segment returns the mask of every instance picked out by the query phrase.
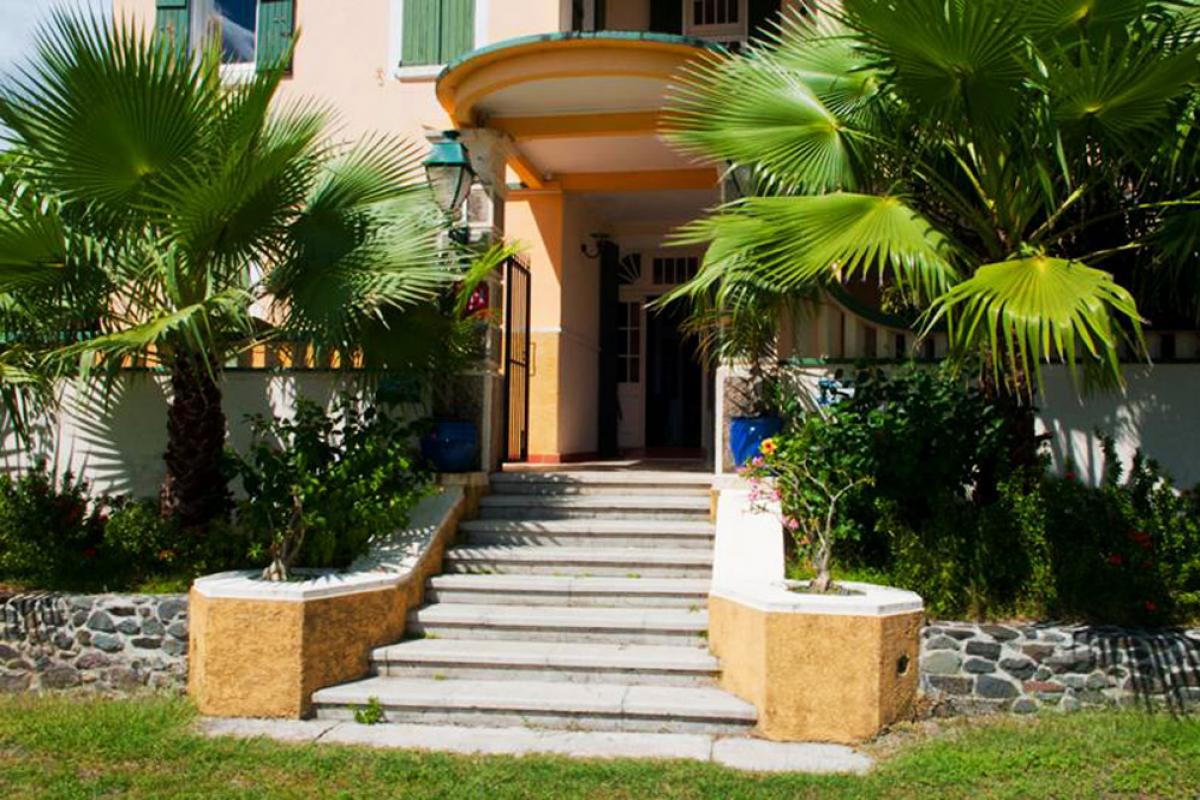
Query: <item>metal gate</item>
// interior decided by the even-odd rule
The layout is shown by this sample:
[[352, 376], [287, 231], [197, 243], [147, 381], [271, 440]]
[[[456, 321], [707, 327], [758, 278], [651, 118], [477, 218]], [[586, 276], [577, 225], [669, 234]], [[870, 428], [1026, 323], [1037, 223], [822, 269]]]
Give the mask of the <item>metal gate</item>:
[[531, 352], [530, 332], [531, 294], [530, 268], [521, 258], [513, 257], [507, 261], [505, 271], [505, 291], [506, 295], [505, 314], [505, 461], [510, 462], [525, 462], [529, 454], [529, 392]]

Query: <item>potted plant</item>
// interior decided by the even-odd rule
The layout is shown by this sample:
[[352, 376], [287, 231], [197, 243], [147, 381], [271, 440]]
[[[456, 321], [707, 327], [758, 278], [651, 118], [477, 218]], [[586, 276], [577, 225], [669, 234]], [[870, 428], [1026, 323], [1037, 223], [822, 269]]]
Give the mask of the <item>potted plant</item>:
[[441, 319], [435, 334], [442, 336], [444, 344], [430, 366], [427, 379], [431, 394], [432, 417], [420, 442], [422, 454], [440, 473], [462, 473], [480, 469], [480, 435], [478, 421], [483, 411], [478, 389], [479, 378], [469, 370], [486, 359], [489, 333], [495, 320], [495, 312], [491, 305], [491, 289], [488, 279], [514, 252], [514, 248], [497, 245], [479, 255], [453, 294], [447, 297], [440, 311]]
[[688, 297], [693, 307], [683, 327], [684, 332], [697, 338], [701, 355], [712, 366], [723, 364], [744, 366], [747, 371], [736, 390], [735, 404], [741, 412], [731, 417], [729, 425], [729, 444], [735, 467], [742, 467], [759, 454], [761, 443], [783, 431], [785, 420], [779, 410], [788, 390], [780, 368], [777, 344], [780, 316], [789, 299], [754, 281], [723, 280], [715, 292], [697, 291], [691, 288], [668, 295], [664, 300], [668, 302], [676, 297]]

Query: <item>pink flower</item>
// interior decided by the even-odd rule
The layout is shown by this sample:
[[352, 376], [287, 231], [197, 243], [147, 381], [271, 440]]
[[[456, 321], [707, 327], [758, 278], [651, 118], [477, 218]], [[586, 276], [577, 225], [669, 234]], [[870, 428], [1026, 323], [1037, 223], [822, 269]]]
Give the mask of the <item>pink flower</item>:
[[754, 467], [758, 468], [765, 465], [765, 459], [761, 456], [756, 456], [751, 463]]
[[799, 520], [792, 518], [788, 518], [785, 523], [787, 529], [793, 532], [799, 530], [800, 526]]

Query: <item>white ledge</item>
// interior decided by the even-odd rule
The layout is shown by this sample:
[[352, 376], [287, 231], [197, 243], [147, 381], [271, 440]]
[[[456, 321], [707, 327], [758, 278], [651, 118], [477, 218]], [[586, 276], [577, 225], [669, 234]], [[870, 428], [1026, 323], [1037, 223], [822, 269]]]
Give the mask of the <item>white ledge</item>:
[[712, 585], [710, 596], [722, 598], [766, 612], [777, 613], [853, 616], [891, 616], [923, 611], [923, 602], [919, 595], [905, 590], [859, 583], [839, 582], [841, 586], [858, 593], [847, 595], [816, 595], [791, 591], [785, 581], [784, 534], [778, 501], [752, 501], [749, 482], [738, 476], [724, 476], [718, 483], [719, 491]]
[[807, 614], [835, 616], [884, 617], [923, 611], [923, 602], [919, 595], [905, 590], [853, 582], [838, 582], [838, 586], [854, 593], [845, 595], [829, 594], [825, 595], [794, 592], [784, 583], [767, 584], [749, 583], [715, 586], [710, 591], [710, 596], [728, 600], [768, 613]]
[[269, 582], [261, 579], [261, 570], [245, 570], [216, 574], [197, 579], [193, 584], [194, 591], [208, 598], [302, 602], [357, 594], [397, 587], [409, 578], [415, 566], [427, 556], [432, 544], [452, 520], [465, 495], [460, 487], [448, 487], [421, 501], [411, 512], [409, 526], [372, 545], [371, 553], [355, 562], [351, 570], [295, 570], [295, 574], [305, 578], [284, 583]]

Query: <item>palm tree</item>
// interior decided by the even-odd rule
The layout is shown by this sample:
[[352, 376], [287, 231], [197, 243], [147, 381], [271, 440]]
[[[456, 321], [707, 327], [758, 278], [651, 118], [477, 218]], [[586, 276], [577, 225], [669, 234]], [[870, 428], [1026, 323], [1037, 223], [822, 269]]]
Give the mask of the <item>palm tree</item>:
[[329, 112], [310, 101], [284, 102], [276, 97], [283, 69], [264, 70], [247, 83], [223, 84], [217, 48], [192, 58], [130, 26], [59, 13], [39, 34], [36, 55], [0, 94], [0, 120], [10, 128], [11, 151], [1, 165], [4, 186], [17, 187], [0, 208], [0, 312], [55, 373], [112, 378], [132, 360], [169, 371], [171, 387], [162, 510], [192, 529], [226, 513], [229, 497], [222, 461], [227, 425], [221, 402], [222, 366], [248, 348], [269, 341], [294, 343], [351, 361], [398, 369], [422, 362], [441, 335], [416, 328], [445, 318], [428, 311], [461, 274], [461, 258], [444, 253], [445, 220], [427, 191], [417, 146], [390, 137], [369, 137], [349, 146], [329, 137]]
[[[1046, 359], [1064, 360], [1074, 375], [1093, 374], [1118, 382], [1121, 347], [1142, 353], [1144, 307], [1165, 310], [1154, 287], [1177, 285], [1200, 253], [1200, 95], [1200, 16], [1190, 2], [1140, 0], [843, 0], [812, 14], [787, 14], [773, 40], [741, 55], [719, 55], [693, 67], [674, 91], [665, 133], [685, 153], [727, 164], [754, 185], [748, 196], [725, 204], [680, 232], [685, 241], [710, 245], [699, 275], [675, 297], [703, 298], [729, 282], [753, 280], [785, 293], [868, 277], [889, 283], [905, 305], [924, 312], [924, 331], [944, 325], [956, 356], [982, 356], [990, 386], [1002, 397], [1031, 399]], [[1175, 295], [1173, 310], [1195, 311], [1196, 296]]]

